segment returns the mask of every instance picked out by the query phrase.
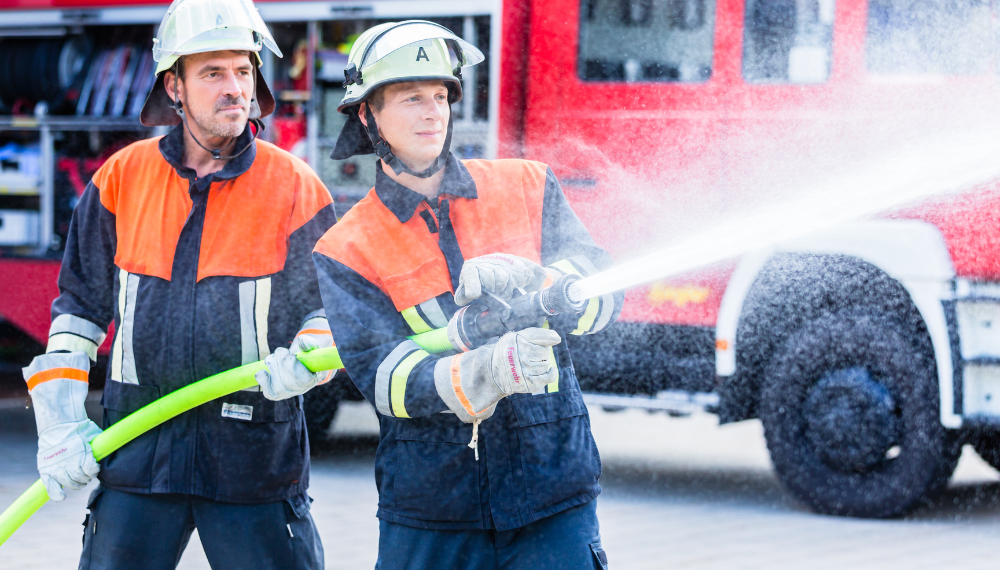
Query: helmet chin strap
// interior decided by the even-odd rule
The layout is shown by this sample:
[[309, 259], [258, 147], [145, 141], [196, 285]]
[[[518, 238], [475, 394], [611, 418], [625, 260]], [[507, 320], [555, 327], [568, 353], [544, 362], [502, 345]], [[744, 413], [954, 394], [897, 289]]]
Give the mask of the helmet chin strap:
[[[200, 142], [191, 129], [189, 125], [186, 113], [183, 109], [183, 104], [179, 96], [177, 86], [177, 71], [175, 67], [173, 85], [174, 95], [173, 108], [180, 117], [182, 122], [194, 141], [203, 149], [211, 154], [214, 160], [230, 160], [239, 157], [251, 147], [256, 139], [264, 129], [264, 123], [257, 119], [249, 119], [248, 123], [253, 123], [257, 128], [251, 140], [243, 149], [236, 153], [223, 157], [221, 153], [233, 145], [238, 137], [230, 137], [230, 141], [223, 147], [219, 149], [210, 149]], [[254, 73], [254, 80], [253, 93], [251, 103], [251, 110], [256, 98], [256, 73]]]
[[427, 178], [435, 174], [445, 167], [449, 153], [452, 136], [452, 119], [449, 113], [446, 139], [441, 153], [428, 168], [420, 172], [413, 171], [391, 151], [390, 145], [380, 136], [376, 121], [369, 104], [365, 104], [367, 124], [366, 131], [378, 157], [393, 170], [397, 176], [405, 173], [418, 178]]

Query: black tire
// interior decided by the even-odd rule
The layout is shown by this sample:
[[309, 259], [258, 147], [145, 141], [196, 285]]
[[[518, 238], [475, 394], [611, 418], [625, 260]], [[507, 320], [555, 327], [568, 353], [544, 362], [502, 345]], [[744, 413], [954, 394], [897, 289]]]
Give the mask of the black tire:
[[957, 435], [940, 424], [937, 375], [929, 340], [905, 333], [906, 327], [892, 320], [864, 314], [840, 313], [820, 317], [802, 326], [776, 351], [766, 371], [761, 400], [761, 417], [771, 458], [779, 478], [792, 495], [819, 513], [876, 518], [900, 516], [942, 492], [957, 463], [960, 449]]
[[340, 392], [335, 379], [310, 390], [303, 395], [303, 408], [308, 436], [310, 441], [319, 444], [329, 439], [329, 430], [338, 408]]
[[992, 431], [988, 432], [979, 432], [975, 433], [971, 436], [969, 441], [973, 446], [982, 459], [998, 470], [1000, 470], [1000, 432]]

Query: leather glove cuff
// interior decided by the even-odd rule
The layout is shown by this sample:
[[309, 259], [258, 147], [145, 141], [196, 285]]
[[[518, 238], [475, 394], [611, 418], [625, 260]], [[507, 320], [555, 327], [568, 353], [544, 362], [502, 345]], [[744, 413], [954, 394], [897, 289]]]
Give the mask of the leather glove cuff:
[[461, 421], [467, 423], [488, 418], [494, 413], [497, 402], [504, 396], [496, 390], [495, 385], [489, 377], [484, 378], [476, 372], [484, 370], [488, 373], [492, 351], [492, 344], [467, 353], [439, 359], [435, 366], [434, 374], [435, 388], [449, 410], [455, 413]]
[[22, 371], [28, 386], [35, 410], [36, 425], [39, 433], [53, 426], [65, 423], [84, 421], [88, 419], [84, 405], [88, 394], [90, 359], [86, 352], [72, 352], [68, 353], [50, 353], [37, 356]]

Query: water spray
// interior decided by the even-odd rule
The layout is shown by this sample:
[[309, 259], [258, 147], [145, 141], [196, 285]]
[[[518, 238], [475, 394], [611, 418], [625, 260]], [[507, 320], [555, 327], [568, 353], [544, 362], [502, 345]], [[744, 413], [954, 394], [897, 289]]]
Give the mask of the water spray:
[[979, 131], [957, 131], [911, 142], [857, 164], [845, 165], [844, 172], [795, 184], [802, 189], [782, 201], [718, 220], [702, 230], [654, 249], [645, 254], [618, 264], [609, 269], [571, 284], [568, 291], [569, 299], [586, 299], [679, 275], [754, 251], [826, 230], [856, 219], [874, 216], [936, 195], [965, 190], [1000, 179], [1000, 132], [984, 129]]

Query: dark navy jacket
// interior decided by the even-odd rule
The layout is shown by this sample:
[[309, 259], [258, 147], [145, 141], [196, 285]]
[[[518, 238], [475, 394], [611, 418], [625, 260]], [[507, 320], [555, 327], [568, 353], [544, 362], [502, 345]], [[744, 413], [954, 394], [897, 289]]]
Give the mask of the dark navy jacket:
[[[112, 319], [116, 328], [104, 393], [105, 427], [159, 398], [202, 378], [261, 359], [277, 347], [289, 345], [305, 316], [322, 305], [310, 256], [314, 244], [336, 221], [330, 194], [306, 163], [261, 140], [218, 172], [201, 178], [182, 164], [184, 134], [180, 125], [165, 137], [137, 142], [115, 154], [93, 177], [74, 213], [59, 279], [60, 296], [54, 301], [48, 350], [83, 350], [93, 355]], [[309, 452], [300, 397], [271, 403], [255, 387], [198, 407], [135, 439], [101, 462], [100, 481], [107, 487], [128, 492], [193, 494], [224, 502], [245, 503], [273, 502], [301, 495], [308, 486]], [[249, 127], [235, 144], [238, 149], [251, 141]]]
[[[554, 347], [560, 378], [539, 394], [516, 394], [501, 400], [494, 415], [480, 425], [479, 462], [468, 446], [473, 429], [447, 410], [434, 385], [434, 365], [443, 356], [424, 352], [406, 336], [445, 326], [457, 308], [452, 295], [463, 260], [497, 251], [521, 255], [568, 272], [586, 273], [611, 265], [608, 253], [597, 247], [569, 206], [554, 175], [545, 165], [524, 161], [458, 161], [452, 156], [447, 163], [440, 195], [434, 202], [394, 182], [378, 168], [375, 188], [318, 243], [314, 255], [322, 296], [336, 345], [351, 378], [379, 413], [381, 437], [376, 459], [376, 480], [379, 491], [379, 519], [416, 527], [436, 529], [514, 529], [594, 499], [599, 494], [600, 458], [590, 431], [589, 418], [565, 342]], [[621, 308], [622, 295], [608, 295], [592, 300], [586, 318], [571, 317], [551, 323], [561, 333], [591, 334], [612, 324]]]

